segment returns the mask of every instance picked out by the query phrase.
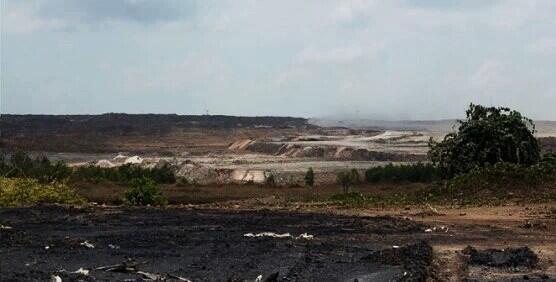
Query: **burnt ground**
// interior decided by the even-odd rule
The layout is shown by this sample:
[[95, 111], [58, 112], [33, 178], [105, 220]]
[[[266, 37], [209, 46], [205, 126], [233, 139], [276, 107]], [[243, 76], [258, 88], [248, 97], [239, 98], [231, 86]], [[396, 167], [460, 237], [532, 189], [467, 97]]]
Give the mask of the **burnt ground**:
[[[425, 226], [408, 219], [385, 216], [368, 217], [266, 210], [247, 211], [176, 209], [74, 208], [55, 206], [42, 206], [31, 208], [0, 208], [0, 273], [1, 281], [47, 281], [53, 274], [58, 275], [65, 281], [142, 281], [143, 276], [135, 272], [122, 273], [95, 270], [99, 267], [119, 264], [126, 260], [141, 264], [136, 269], [153, 274], [163, 274], [166, 278], [181, 277], [196, 281], [253, 281], [260, 275], [266, 278], [278, 275], [278, 281], [357, 281], [422, 281], [429, 272], [432, 256], [431, 247], [414, 234], [424, 234]], [[244, 234], [261, 232], [289, 233], [294, 237], [306, 232], [315, 239], [275, 238], [246, 238]], [[68, 274], [80, 268], [91, 270], [88, 276]], [[94, 248], [82, 245], [87, 240]]]

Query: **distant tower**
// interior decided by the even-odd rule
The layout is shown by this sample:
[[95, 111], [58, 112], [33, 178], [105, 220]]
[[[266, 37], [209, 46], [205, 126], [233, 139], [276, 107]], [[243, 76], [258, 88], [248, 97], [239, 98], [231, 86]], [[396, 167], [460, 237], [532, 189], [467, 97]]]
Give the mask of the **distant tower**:
[[206, 115], [209, 116], [210, 115], [209, 110], [207, 107], [206, 111]]

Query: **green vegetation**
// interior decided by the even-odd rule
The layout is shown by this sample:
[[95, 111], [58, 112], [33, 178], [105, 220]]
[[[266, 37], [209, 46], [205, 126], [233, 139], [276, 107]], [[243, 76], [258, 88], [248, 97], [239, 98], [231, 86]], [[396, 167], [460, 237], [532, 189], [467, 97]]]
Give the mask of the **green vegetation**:
[[0, 206], [22, 206], [43, 203], [58, 203], [67, 204], [84, 202], [68, 183], [85, 182], [96, 183], [107, 181], [130, 186], [131, 188], [125, 194], [126, 203], [133, 205], [163, 205], [166, 201], [161, 195], [156, 184], [169, 184], [177, 182], [173, 170], [169, 165], [153, 168], [143, 168], [137, 165], [128, 164], [113, 168], [103, 168], [92, 166], [88, 166], [72, 169], [62, 162], [52, 162], [43, 156], [33, 158], [23, 152], [15, 152], [9, 158], [4, 154], [0, 154]]
[[[431, 183], [410, 191], [369, 196], [361, 193], [336, 194], [329, 199], [335, 202], [350, 207], [394, 205], [412, 205], [435, 204], [460, 206], [469, 205], [495, 205], [513, 201], [526, 201], [539, 202], [556, 199], [556, 192], [553, 187], [556, 183], [556, 157], [552, 155], [541, 156], [540, 146], [534, 136], [534, 125], [530, 119], [524, 117], [518, 112], [505, 108], [485, 107], [471, 104], [466, 114], [466, 120], [460, 121], [458, 131], [447, 135], [441, 143], [430, 142], [430, 155], [433, 164], [392, 165], [370, 168], [364, 173], [368, 183], [385, 182]], [[349, 185], [349, 177], [344, 173], [337, 178], [339, 183]]]
[[534, 135], [534, 126], [533, 121], [508, 108], [498, 107], [487, 107], [471, 104], [466, 113], [466, 119], [459, 122], [458, 132], [448, 134], [442, 142], [434, 143], [431, 138], [429, 155], [434, 164], [438, 165], [447, 175], [453, 176], [471, 171], [477, 168], [484, 167], [502, 162], [524, 165], [534, 165], [541, 159], [540, 147]]
[[342, 187], [343, 193], [349, 193], [349, 188], [352, 186], [361, 182], [360, 179], [359, 172], [355, 169], [351, 169], [353, 170], [348, 170], [339, 172], [337, 175], [337, 183], [341, 185]]
[[160, 184], [172, 184], [176, 182], [176, 178], [173, 170], [170, 165], [165, 165], [153, 168], [144, 168], [138, 165], [128, 164], [112, 168], [102, 168], [91, 165], [77, 168], [75, 170], [69, 167], [62, 161], [52, 162], [47, 158], [43, 156], [39, 156], [35, 158], [30, 157], [27, 153], [20, 151], [13, 153], [9, 158], [4, 154], [0, 152], [0, 176], [11, 178], [31, 178], [36, 179], [41, 183], [63, 182], [67, 180], [78, 181], [83, 181], [95, 183], [105, 181], [109, 181], [122, 184], [127, 184], [133, 179], [146, 177], [151, 179]]
[[312, 167], [310, 167], [307, 171], [304, 178], [305, 184], [310, 187], [313, 187], [315, 182], [314, 176], [314, 172]]
[[332, 196], [330, 200], [347, 207], [366, 207], [389, 206], [418, 205], [434, 204], [456, 206], [469, 206], [498, 205], [510, 202], [542, 202], [556, 200], [556, 191], [553, 187], [556, 183], [556, 157], [552, 155], [547, 155], [537, 164], [530, 166], [522, 166], [510, 163], [499, 163], [475, 169], [469, 172], [450, 179], [435, 182], [411, 191], [378, 195], [370, 195], [359, 193], [337, 194]]
[[72, 174], [72, 170], [62, 162], [56, 162], [52, 163], [49, 159], [43, 156], [33, 158], [21, 151], [13, 153], [9, 159], [4, 153], [0, 153], [0, 176], [11, 178], [32, 178], [36, 179], [41, 183], [50, 183], [56, 181], [61, 181], [68, 178]]
[[72, 180], [98, 183], [104, 181], [109, 181], [122, 184], [128, 184], [133, 180], [139, 178], [149, 178], [159, 184], [172, 184], [176, 182], [176, 178], [172, 169], [168, 164], [160, 167], [150, 168], [144, 168], [137, 165], [127, 164], [118, 167], [110, 168], [104, 168], [93, 166], [94, 165], [80, 167], [75, 170], [72, 176]]
[[442, 174], [439, 168], [432, 164], [424, 164], [420, 162], [415, 164], [401, 165], [396, 165], [390, 164], [383, 166], [370, 168], [365, 171], [365, 175], [366, 181], [370, 183], [389, 182], [417, 182], [426, 183], [436, 181], [442, 179]]
[[75, 190], [65, 184], [59, 183], [44, 184], [35, 179], [23, 178], [10, 178], [0, 177], [0, 206], [18, 207], [44, 203], [79, 204], [85, 201], [78, 195]]
[[130, 181], [130, 188], [126, 192], [123, 200], [125, 204], [133, 206], [158, 205], [166, 205], [167, 201], [165, 197], [163, 197], [158, 187], [155, 182], [151, 179], [144, 177], [140, 178], [137, 178]]

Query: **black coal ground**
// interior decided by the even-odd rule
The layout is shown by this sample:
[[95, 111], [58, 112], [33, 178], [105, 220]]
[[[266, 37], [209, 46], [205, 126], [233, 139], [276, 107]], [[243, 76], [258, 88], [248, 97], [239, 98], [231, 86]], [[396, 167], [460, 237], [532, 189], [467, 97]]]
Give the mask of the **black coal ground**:
[[[423, 232], [423, 226], [410, 220], [388, 217], [348, 217], [333, 215], [262, 211], [223, 211], [175, 209], [69, 208], [54, 206], [43, 206], [31, 208], [0, 208], [0, 223], [12, 229], [0, 229], [0, 281], [47, 281], [53, 274], [62, 277], [66, 281], [80, 279], [92, 281], [141, 281], [144, 277], [136, 273], [119, 273], [96, 270], [97, 267], [119, 264], [126, 260], [143, 263], [137, 267], [141, 271], [185, 278], [195, 281], [254, 281], [260, 274], [265, 278], [277, 272], [279, 281], [394, 281], [398, 280], [421, 281], [426, 274], [431, 257], [430, 247], [425, 243], [419, 243], [411, 234]], [[289, 238], [249, 238], [243, 234], [262, 232], [290, 233], [293, 237], [305, 233], [315, 236], [313, 240]], [[392, 240], [408, 246], [383, 257], [385, 250], [392, 249]], [[88, 277], [68, 273], [80, 268], [91, 270]], [[86, 247], [85, 241], [92, 244], [95, 248]]]

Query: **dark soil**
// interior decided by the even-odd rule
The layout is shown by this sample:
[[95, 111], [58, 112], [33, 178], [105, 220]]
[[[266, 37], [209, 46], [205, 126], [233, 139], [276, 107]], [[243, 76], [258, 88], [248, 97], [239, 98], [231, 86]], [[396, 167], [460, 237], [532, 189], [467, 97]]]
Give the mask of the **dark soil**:
[[[13, 227], [0, 229], [0, 281], [48, 281], [52, 275], [58, 275], [65, 281], [142, 281], [145, 277], [138, 270], [172, 279], [182, 277], [195, 281], [253, 281], [260, 275], [269, 281], [361, 281], [421, 281], [425, 279], [432, 255], [430, 245], [416, 240], [411, 234], [422, 233], [425, 227], [410, 220], [388, 217], [356, 217], [303, 213], [259, 211], [222, 211], [177, 209], [69, 208], [54, 206], [44, 206], [32, 208], [0, 208], [0, 225]], [[305, 233], [315, 236], [313, 240], [286, 238], [249, 238], [243, 234], [262, 232], [290, 233], [293, 237]], [[71, 273], [79, 268], [90, 269], [89, 276]], [[117, 265], [116, 271], [96, 270], [97, 267]], [[392, 249], [392, 240], [407, 247]], [[93, 249], [81, 244], [86, 241], [93, 244]]]
[[469, 246], [463, 250], [464, 254], [469, 255], [469, 265], [477, 265], [497, 267], [523, 267], [532, 268], [537, 266], [539, 260], [537, 255], [532, 250], [527, 247], [514, 248], [510, 248], [502, 250], [494, 249], [488, 249], [479, 251], [472, 247]]

